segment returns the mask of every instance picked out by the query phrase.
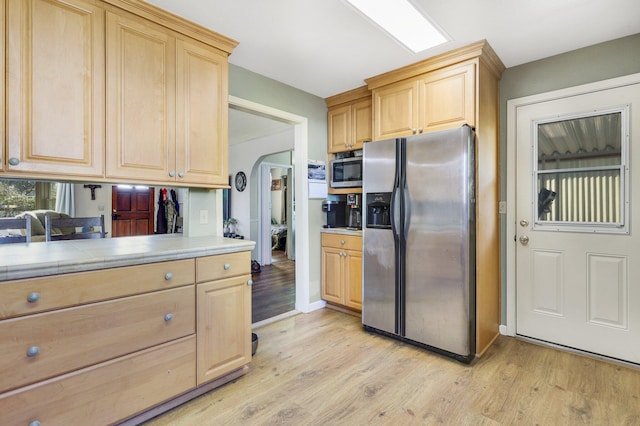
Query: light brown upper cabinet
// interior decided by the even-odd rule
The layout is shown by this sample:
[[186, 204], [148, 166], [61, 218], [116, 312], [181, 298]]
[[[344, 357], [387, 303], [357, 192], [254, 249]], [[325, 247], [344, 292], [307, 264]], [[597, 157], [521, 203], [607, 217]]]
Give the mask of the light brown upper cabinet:
[[175, 113], [175, 37], [164, 27], [129, 16], [108, 12], [106, 33], [107, 77], [107, 177], [130, 179], [143, 178], [154, 181], [171, 181], [170, 176], [176, 177]]
[[107, 178], [135, 180], [143, 176], [145, 180], [206, 185], [227, 185], [227, 129], [228, 67], [226, 55], [211, 47], [193, 40], [181, 37], [161, 26], [133, 17], [107, 12]]
[[363, 143], [372, 139], [372, 114], [371, 93], [365, 86], [357, 89], [327, 98], [325, 101], [328, 107], [328, 153], [334, 153], [362, 149]]
[[44, 175], [100, 177], [104, 176], [104, 77], [104, 11], [95, 1], [71, 0], [8, 0], [6, 10], [7, 39], [6, 136], [6, 156], [3, 160], [4, 171], [36, 177]]
[[378, 140], [457, 127], [463, 124], [475, 125], [475, 65], [473, 61], [429, 72], [422, 76], [387, 85], [373, 90], [374, 108], [374, 139]]
[[238, 42], [139, 0], [0, 0], [0, 70], [6, 74], [6, 81], [0, 84], [0, 126], [5, 130], [0, 137], [0, 173], [9, 177], [54, 179], [58, 180], [122, 182], [216, 188], [228, 186], [228, 152], [228, 57]]
[[178, 39], [176, 43], [177, 54], [176, 131], [176, 165], [178, 181], [194, 184], [218, 185], [223, 186], [228, 185], [228, 58], [215, 49], [194, 40]]

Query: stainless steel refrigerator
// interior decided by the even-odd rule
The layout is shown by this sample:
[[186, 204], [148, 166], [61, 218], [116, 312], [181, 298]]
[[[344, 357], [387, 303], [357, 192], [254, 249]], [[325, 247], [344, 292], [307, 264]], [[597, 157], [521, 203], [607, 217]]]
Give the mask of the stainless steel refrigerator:
[[463, 362], [472, 362], [475, 352], [475, 133], [466, 125], [461, 128], [394, 139], [365, 143], [363, 158], [363, 296], [362, 321], [365, 328], [451, 356]]

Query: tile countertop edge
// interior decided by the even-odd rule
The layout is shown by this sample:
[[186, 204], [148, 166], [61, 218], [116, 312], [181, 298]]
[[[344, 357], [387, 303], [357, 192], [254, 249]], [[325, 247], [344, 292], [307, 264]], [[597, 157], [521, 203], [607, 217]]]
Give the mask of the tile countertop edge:
[[230, 253], [252, 250], [256, 246], [254, 241], [216, 237], [185, 237], [180, 234], [167, 234], [135, 237], [61, 241], [25, 244], [14, 244], [0, 245], [0, 282], [10, 280], [112, 268]]
[[360, 230], [356, 230], [344, 228], [321, 228], [321, 233], [339, 234], [343, 235], [347, 235], [362, 236], [364, 231]]

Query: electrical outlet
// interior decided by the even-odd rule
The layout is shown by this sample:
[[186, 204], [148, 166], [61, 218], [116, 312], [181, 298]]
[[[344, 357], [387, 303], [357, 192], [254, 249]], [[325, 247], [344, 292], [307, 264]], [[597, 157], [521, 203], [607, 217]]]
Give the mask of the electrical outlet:
[[207, 224], [208, 222], [208, 210], [200, 210], [200, 224]]
[[506, 201], [500, 201], [499, 204], [499, 214], [506, 214], [507, 212], [507, 205]]

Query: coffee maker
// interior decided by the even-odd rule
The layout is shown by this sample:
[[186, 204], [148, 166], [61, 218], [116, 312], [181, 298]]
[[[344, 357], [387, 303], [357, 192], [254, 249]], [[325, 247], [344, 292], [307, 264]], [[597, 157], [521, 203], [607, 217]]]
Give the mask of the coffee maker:
[[325, 200], [322, 205], [322, 209], [326, 214], [326, 224], [322, 226], [325, 228], [338, 228], [346, 226], [345, 213], [345, 204], [343, 201]]
[[362, 229], [361, 212], [361, 194], [347, 194], [346, 198], [347, 206], [349, 206], [348, 223], [347, 228], [349, 229], [358, 230]]

